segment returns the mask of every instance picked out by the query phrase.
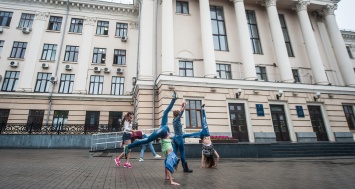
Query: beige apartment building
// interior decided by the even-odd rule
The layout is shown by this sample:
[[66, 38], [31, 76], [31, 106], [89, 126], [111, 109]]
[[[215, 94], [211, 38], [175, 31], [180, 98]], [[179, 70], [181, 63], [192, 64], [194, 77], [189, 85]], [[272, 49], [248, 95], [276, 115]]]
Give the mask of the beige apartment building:
[[[201, 105], [206, 104], [207, 119], [212, 135], [227, 135], [245, 142], [271, 142], [280, 141], [303, 142], [330, 141], [354, 141], [355, 125], [355, 61], [352, 55], [354, 47], [345, 42], [335, 20], [336, 0], [265, 0], [261, 1], [247, 0], [140, 0], [131, 5], [93, 0], [11, 0], [0, 0], [0, 49], [0, 72], [1, 78], [0, 107], [2, 124], [34, 124], [59, 126], [80, 125], [94, 129], [107, 124], [110, 131], [117, 131], [122, 114], [128, 111], [135, 111], [136, 119], [140, 129], [158, 127], [164, 110], [170, 102], [173, 90], [180, 96], [173, 109], [179, 109], [184, 99], [188, 105], [182, 120], [185, 131], [190, 132], [201, 127]], [[168, 121], [172, 124], [172, 113]]]

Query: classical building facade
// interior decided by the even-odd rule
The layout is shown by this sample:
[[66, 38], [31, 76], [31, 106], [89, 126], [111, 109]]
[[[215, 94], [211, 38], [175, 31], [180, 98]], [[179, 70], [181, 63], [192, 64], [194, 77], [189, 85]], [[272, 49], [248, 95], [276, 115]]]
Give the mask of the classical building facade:
[[[107, 2], [70, 0], [68, 5], [66, 0], [18, 1], [1, 0], [1, 32], [0, 37], [2, 48], [0, 61], [1, 89], [0, 96], [2, 116], [9, 123], [26, 123], [36, 121], [42, 124], [62, 124], [109, 125], [111, 132], [116, 129], [123, 112], [135, 111], [135, 118], [140, 128], [158, 127], [164, 110], [170, 102], [172, 91], [176, 91], [180, 98], [173, 109], [178, 109], [183, 100], [189, 102], [182, 121], [185, 131], [190, 132], [201, 127], [201, 105], [205, 103], [211, 135], [227, 135], [245, 142], [264, 142], [287, 141], [295, 142], [338, 141], [352, 141], [355, 128], [355, 63], [349, 54], [336, 22], [334, 12], [339, 1], [325, 0], [277, 0], [254, 1], [250, 0], [145, 0], [135, 1], [133, 5], [116, 4]], [[170, 114], [169, 123], [173, 122]]]

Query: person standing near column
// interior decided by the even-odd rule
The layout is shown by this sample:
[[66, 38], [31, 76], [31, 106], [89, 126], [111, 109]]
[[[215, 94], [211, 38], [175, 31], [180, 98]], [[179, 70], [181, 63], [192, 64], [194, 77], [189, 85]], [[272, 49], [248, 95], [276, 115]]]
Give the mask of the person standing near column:
[[193, 170], [189, 169], [186, 161], [184, 145], [183, 133], [182, 130], [181, 117], [183, 114], [185, 109], [186, 103], [187, 102], [183, 102], [180, 110], [177, 110], [173, 111], [173, 115], [174, 117], [173, 122], [173, 126], [175, 135], [172, 142], [173, 146], [174, 153], [177, 154], [177, 151], [180, 151], [180, 156], [182, 163], [184, 173], [185, 172], [193, 172]]

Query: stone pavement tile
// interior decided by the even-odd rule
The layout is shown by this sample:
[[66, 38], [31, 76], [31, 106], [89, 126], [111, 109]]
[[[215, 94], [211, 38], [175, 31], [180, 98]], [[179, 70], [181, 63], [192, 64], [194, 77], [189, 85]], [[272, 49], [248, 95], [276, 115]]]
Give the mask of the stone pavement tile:
[[[351, 157], [300, 158], [285, 158], [279, 159], [275, 158], [261, 159], [222, 159], [217, 169], [200, 169], [200, 159], [187, 159], [190, 168], [195, 171], [191, 173], [183, 173], [180, 164], [177, 172], [172, 175], [181, 186], [172, 186], [164, 178], [164, 171], [163, 158], [155, 159], [147, 154], [144, 162], [138, 162], [139, 153], [132, 153], [131, 163], [134, 168], [130, 169], [118, 166], [114, 163], [114, 159], [120, 153], [110, 153], [101, 157], [92, 157], [88, 150], [58, 149], [0, 149], [0, 188], [8, 189], [29, 188], [38, 189], [67, 188], [73, 189], [102, 188], [113, 189], [136, 188], [140, 189], [181, 188], [195, 189], [206, 188], [210, 189], [223, 188], [308, 188], [354, 188], [355, 182], [355, 159]], [[126, 161], [122, 159], [122, 165]]]

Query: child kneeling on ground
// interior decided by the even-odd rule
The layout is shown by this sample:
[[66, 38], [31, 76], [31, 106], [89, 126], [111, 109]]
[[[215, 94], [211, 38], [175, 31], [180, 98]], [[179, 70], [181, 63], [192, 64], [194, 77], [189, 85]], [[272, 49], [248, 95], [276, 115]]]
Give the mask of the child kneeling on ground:
[[170, 180], [170, 184], [173, 185], [180, 185], [180, 184], [173, 181], [172, 175], [174, 172], [174, 170], [178, 170], [177, 169], [180, 159], [178, 159], [176, 155], [173, 151], [172, 142], [170, 138], [169, 139], [169, 134], [161, 141], [162, 151], [165, 156], [166, 157], [164, 162], [165, 166], [165, 175], [167, 180]]

